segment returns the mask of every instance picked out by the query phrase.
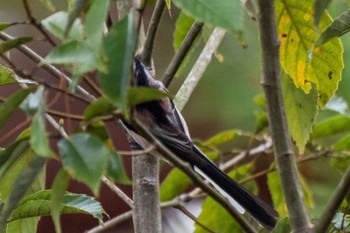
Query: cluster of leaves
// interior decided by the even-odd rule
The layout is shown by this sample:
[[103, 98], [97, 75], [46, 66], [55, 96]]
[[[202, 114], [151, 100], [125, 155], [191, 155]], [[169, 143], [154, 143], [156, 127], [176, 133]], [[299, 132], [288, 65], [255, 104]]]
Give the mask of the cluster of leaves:
[[[59, 129], [64, 127], [58, 123], [56, 129], [62, 134], [58, 144], [58, 154], [51, 149], [45, 123], [48, 116], [46, 112], [46, 97], [47, 89], [33, 82], [35, 87], [27, 87], [13, 93], [0, 106], [0, 128], [2, 128], [19, 107], [31, 118], [30, 128], [26, 130], [12, 143], [0, 151], [0, 194], [1, 202], [5, 206], [0, 205], [0, 232], [6, 228], [7, 232], [35, 232], [39, 217], [51, 214], [56, 227], [56, 232], [60, 232], [59, 217], [61, 213], [81, 213], [90, 214], [101, 222], [103, 210], [100, 204], [93, 198], [85, 195], [65, 192], [71, 178], [86, 184], [98, 197], [102, 177], [107, 176], [118, 183], [129, 184], [119, 155], [113, 147], [104, 123], [100, 120], [99, 116], [113, 115], [117, 108], [127, 119], [129, 107], [137, 103], [170, 95], [143, 88], [131, 88], [129, 79], [137, 37], [137, 24], [133, 13], [108, 28], [108, 35], [104, 31], [110, 0], [79, 0], [70, 2], [68, 12], [57, 12], [41, 21], [41, 25], [61, 42], [50, 51], [41, 65], [54, 64], [63, 65], [72, 75], [72, 80], [69, 84], [69, 91], [79, 93], [84, 99], [84, 93], [79, 91], [79, 85], [89, 73], [97, 72], [99, 84], [104, 94], [90, 103], [83, 114], [84, 127], [72, 135], [66, 135]], [[345, 157], [350, 149], [350, 118], [346, 102], [334, 96], [339, 84], [343, 67], [342, 46], [338, 37], [349, 31], [347, 11], [332, 22], [329, 15], [324, 12], [327, 1], [276, 0], [277, 25], [281, 44], [281, 64], [283, 69], [282, 86], [288, 122], [292, 137], [300, 153], [309, 153], [330, 148], [332, 152], [338, 152]], [[236, 36], [240, 41], [244, 41], [244, 10], [238, 1], [172, 0], [181, 11], [174, 34], [174, 49], [178, 49], [195, 19], [204, 22], [210, 26], [222, 27]], [[239, 225], [216, 203], [208, 197], [204, 202], [201, 214], [198, 219], [217, 231], [224, 232], [240, 231]], [[180, 170], [174, 168], [161, 184], [161, 201], [170, 200], [186, 190], [192, 183]], [[237, 138], [254, 134], [235, 130], [230, 130], [219, 134], [199, 144], [211, 159], [218, 160], [222, 154], [221, 145]], [[281, 220], [274, 232], [285, 232], [288, 227], [288, 219], [282, 218], [287, 215], [276, 171], [268, 174], [268, 183], [275, 206], [281, 215]], [[45, 173], [43, 166], [50, 159], [58, 159], [63, 167], [56, 177], [50, 190], [44, 190]], [[268, 134], [265, 130], [268, 126], [264, 98], [256, 98], [255, 101], [261, 109], [256, 112], [257, 119], [255, 137]], [[18, 81], [16, 71], [0, 65], [0, 85], [28, 82]], [[31, 41], [31, 37], [20, 37], [0, 43], [0, 52], [4, 53]], [[237, 180], [247, 178], [252, 171], [254, 164], [249, 162], [229, 174]], [[318, 111], [326, 108], [336, 113], [320, 122], [315, 120]], [[313, 205], [308, 185], [304, 182], [304, 191], [309, 208]], [[321, 139], [340, 134], [344, 137], [334, 139], [331, 145], [324, 145]], [[332, 163], [339, 168], [344, 169], [344, 161], [337, 158], [332, 159]], [[342, 221], [336, 216], [333, 227], [348, 225], [347, 221]], [[0, 30], [4, 30], [15, 24], [9, 23], [1, 23]], [[256, 190], [255, 183], [247, 183], [247, 189]], [[50, 9], [54, 9], [51, 1], [42, 1]], [[195, 232], [203, 232], [203, 228], [198, 225]], [[249, 9], [250, 15], [254, 14], [254, 9]], [[342, 211], [344, 217], [347, 208]], [[219, 221], [215, 216], [222, 216]]]

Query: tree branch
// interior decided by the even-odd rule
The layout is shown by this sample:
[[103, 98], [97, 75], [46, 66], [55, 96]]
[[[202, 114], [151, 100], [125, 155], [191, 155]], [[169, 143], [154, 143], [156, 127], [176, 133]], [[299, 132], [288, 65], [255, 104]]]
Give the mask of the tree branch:
[[[49, 64], [43, 63], [44, 59], [28, 47], [24, 45], [20, 45], [16, 48], [29, 58], [36, 63], [41, 65], [41, 67], [53, 76], [59, 80], [59, 79], [64, 78], [70, 84], [71, 80], [68, 76], [61, 72], [55, 67]], [[91, 102], [95, 100], [95, 97], [93, 96], [80, 86], [77, 87], [77, 92], [84, 98], [88, 101]], [[0, 39], [5, 41], [9, 40], [14, 38], [5, 33], [1, 31], [0, 32]]]
[[49, 35], [44, 29], [41, 24], [37, 22], [36, 18], [34, 18], [31, 12], [31, 10], [29, 4], [27, 0], [22, 0], [22, 3], [28, 19], [31, 24], [40, 31], [40, 32], [51, 45], [54, 46], [56, 45], [54, 41], [53, 41]]
[[177, 93], [174, 101], [180, 112], [187, 102], [193, 91], [202, 77], [207, 67], [211, 61], [214, 53], [220, 44], [225, 34], [225, 30], [219, 28], [215, 28], [196, 62], [180, 89]]
[[277, 30], [275, 18], [275, 2], [272, 0], [267, 0], [263, 1], [257, 1], [259, 12], [258, 19], [260, 40], [262, 51], [262, 84], [266, 99], [269, 122], [274, 148], [275, 156], [281, 181], [281, 185], [288, 210], [289, 218], [293, 232], [311, 232], [311, 223], [304, 202], [303, 194], [299, 178], [296, 164], [293, 152], [293, 148], [286, 119], [280, 84], [279, 42], [277, 34]]
[[336, 189], [332, 196], [328, 202], [324, 210], [318, 220], [318, 224], [314, 227], [314, 232], [317, 233], [321, 233], [326, 232], [328, 227], [337, 211], [343, 200], [348, 192], [350, 185], [350, 166], [349, 166], [338, 184]]
[[[137, 233], [162, 233], [160, 201], [159, 180], [159, 158], [151, 154], [142, 154], [144, 155], [133, 156], [132, 159], [133, 195], [133, 201], [134, 205], [133, 212], [133, 216], [134, 232]], [[141, 61], [149, 67], [152, 63], [152, 52], [155, 36], [163, 9], [159, 0], [157, 6], [153, 14], [149, 31], [148, 32], [148, 38], [145, 38], [144, 31], [142, 24], [142, 15], [145, 5], [145, 0], [134, 0], [134, 5], [137, 12], [137, 20], [136, 20], [138, 32], [138, 49], [141, 49]], [[131, 141], [129, 145], [134, 145]], [[130, 136], [129, 140], [133, 140]]]
[[141, 55], [141, 59], [146, 66], [147, 67], [152, 67], [152, 54], [154, 46], [155, 39], [160, 21], [165, 7], [165, 0], [157, 0], [157, 2], [151, 18], [150, 22], [145, 39], [142, 50]]
[[161, 79], [165, 87], [168, 87], [173, 79], [177, 71], [181, 65], [184, 59], [188, 53], [190, 49], [200, 32], [203, 26], [203, 23], [196, 21], [192, 26], [175, 55], [165, 71], [163, 76]]

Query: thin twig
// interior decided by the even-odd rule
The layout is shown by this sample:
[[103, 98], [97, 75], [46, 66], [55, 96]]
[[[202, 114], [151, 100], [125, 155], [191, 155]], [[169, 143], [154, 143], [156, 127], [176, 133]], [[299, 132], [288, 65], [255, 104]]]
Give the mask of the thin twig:
[[207, 231], [211, 233], [216, 233], [215, 231], [211, 229], [203, 223], [196, 218], [191, 212], [186, 209], [182, 203], [180, 203], [180, 204], [177, 208], [181, 211], [193, 221], [198, 225]]
[[34, 18], [31, 12], [31, 10], [29, 4], [27, 0], [22, 0], [23, 5], [28, 19], [33, 26], [38, 29], [41, 33], [52, 46], [55, 46], [56, 44], [51, 38], [47, 32], [44, 29], [41, 24], [37, 22], [36, 18]]
[[[72, 81], [69, 77], [55, 67], [49, 64], [43, 63], [44, 59], [28, 47], [24, 45], [20, 45], [16, 48], [36, 63], [41, 65], [42, 68], [48, 72], [54, 77], [58, 79], [63, 78], [69, 83]], [[77, 91], [82, 97], [86, 99], [86, 101], [91, 102], [95, 100], [95, 97], [93, 96], [80, 86], [77, 86]], [[5, 41], [9, 40], [14, 38], [10, 36], [2, 31], [0, 31], [0, 39]]]
[[108, 187], [116, 194], [132, 209], [134, 207], [133, 202], [127, 195], [114, 184], [106, 177], [104, 175], [102, 178], [103, 183]]
[[152, 67], [152, 56], [155, 40], [156, 35], [158, 30], [158, 28], [165, 6], [165, 0], [157, 0], [156, 5], [151, 18], [147, 32], [143, 46], [141, 54], [141, 59], [146, 66], [148, 67]]
[[203, 26], [203, 22], [195, 21], [191, 28], [188, 32], [180, 47], [165, 71], [163, 76], [161, 80], [165, 86], [166, 87], [168, 87], [173, 79], [175, 75], [182, 63], [184, 59], [190, 50], [191, 47], [199, 34], [200, 33]]
[[73, 114], [65, 112], [58, 111], [53, 109], [48, 109], [45, 111], [51, 115], [59, 117], [66, 119], [67, 118], [69, 119], [81, 121], [85, 119], [84, 118], [82, 115]]
[[118, 151], [116, 152], [120, 155], [132, 156], [143, 155], [148, 154], [154, 151], [155, 151], [156, 147], [154, 145], [150, 145], [150, 146], [144, 149], [145, 150], [129, 151]]
[[187, 102], [190, 96], [195, 88], [202, 77], [207, 67], [211, 61], [216, 50], [220, 44], [225, 34], [225, 30], [219, 28], [215, 28], [196, 62], [180, 89], [177, 93], [174, 101], [178, 109], [181, 111]]

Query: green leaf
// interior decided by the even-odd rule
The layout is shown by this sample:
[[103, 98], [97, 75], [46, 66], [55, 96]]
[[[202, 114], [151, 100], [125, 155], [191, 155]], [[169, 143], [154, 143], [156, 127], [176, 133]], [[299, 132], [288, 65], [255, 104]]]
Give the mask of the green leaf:
[[13, 158], [9, 163], [12, 165], [28, 148], [29, 150], [29, 142], [28, 138], [23, 138], [13, 142], [8, 146], [5, 148], [0, 150], [0, 179], [4, 173], [5, 168], [3, 168], [5, 164], [11, 158]]
[[67, 37], [64, 36], [64, 30], [68, 20], [68, 14], [65, 12], [61, 11], [51, 15], [45, 19], [41, 21], [41, 23], [48, 31], [61, 40], [73, 40], [82, 41], [84, 33], [83, 32], [83, 27], [80, 19], [76, 19], [71, 27], [71, 29]]
[[313, 129], [312, 136], [311, 134], [312, 139], [317, 139], [345, 132], [350, 131], [350, 119], [348, 116], [344, 115], [337, 115], [326, 119], [321, 122], [316, 124]]
[[171, 170], [166, 177], [162, 182], [160, 186], [160, 198], [161, 202], [167, 201], [172, 199], [187, 189], [187, 188], [191, 183], [191, 182], [190, 178], [178, 168], [175, 168]]
[[254, 114], [256, 118], [255, 127], [256, 129], [256, 133], [258, 133], [267, 128], [269, 124], [267, 114], [265, 111], [254, 111]]
[[17, 83], [16, 78], [15, 80], [15, 75], [14, 71], [4, 66], [0, 65], [0, 85], [3, 85]]
[[41, 218], [35, 217], [37, 218], [32, 218], [17, 220], [18, 221], [8, 223], [6, 231], [6, 233], [36, 233], [37, 231], [38, 223], [40, 219]]
[[54, 11], [55, 9], [55, 8], [51, 0], [39, 0], [45, 7], [51, 11]]
[[72, 6], [69, 11], [68, 16], [67, 22], [66, 22], [64, 30], [64, 37], [66, 38], [72, 29], [73, 26], [75, 21], [76, 21], [82, 12], [87, 6], [90, 1], [91, 0], [73, 0]]
[[350, 135], [345, 135], [347, 136], [343, 137], [338, 141], [332, 145], [332, 150], [335, 151], [349, 151], [350, 149]]
[[70, 41], [59, 45], [52, 49], [50, 53], [45, 57], [44, 63], [59, 64], [67, 64], [71, 65], [76, 64], [75, 73], [80, 74], [92, 71], [99, 67], [100, 64], [97, 58], [95, 53], [89, 46], [84, 43], [76, 41]]
[[35, 93], [30, 93], [27, 97], [21, 104], [20, 106], [23, 111], [30, 116], [34, 116], [40, 107], [43, 103], [44, 89], [44, 87], [40, 86]]
[[194, 18], [187, 15], [182, 11], [181, 11], [176, 21], [175, 28], [175, 30], [173, 34], [173, 46], [175, 51], [177, 51], [180, 47], [188, 32], [192, 26], [195, 20], [194, 19]]
[[[19, 205], [15, 212], [13, 213], [11, 221], [13, 221], [17, 219], [21, 219], [30, 217], [41, 216], [46, 216], [50, 214], [50, 206], [52, 195], [53, 190], [42, 190], [44, 191], [37, 192], [27, 197], [19, 203]], [[95, 218], [102, 222], [102, 216], [103, 210], [101, 204], [92, 197], [87, 196], [83, 194], [75, 194], [66, 192], [63, 197], [63, 207], [60, 214], [90, 214]]]
[[94, 51], [99, 52], [100, 52], [102, 43], [102, 39], [105, 21], [108, 11], [109, 4], [109, 0], [93, 0], [91, 5], [87, 13], [86, 18], [86, 28], [87, 43]]
[[243, 134], [242, 133], [242, 132], [238, 130], [228, 130], [219, 133], [213, 136], [206, 141], [205, 144], [209, 146], [217, 146], [233, 140], [238, 136]]
[[279, 177], [277, 173], [278, 172], [272, 172], [267, 175], [267, 180], [269, 189], [272, 196], [273, 203], [275, 208], [280, 215], [281, 216], [287, 216], [287, 211], [283, 196]]
[[42, 169], [46, 161], [45, 159], [40, 157], [36, 157], [31, 161], [28, 164], [24, 169], [20, 171], [19, 175], [16, 178], [11, 188], [10, 194], [7, 200], [4, 208], [1, 213], [0, 220], [0, 231], [3, 230], [7, 222], [13, 211], [17, 209], [17, 205], [21, 199], [25, 196], [26, 193], [37, 177]]
[[[317, 103], [322, 110], [328, 101], [334, 94], [338, 87], [343, 67], [343, 49], [339, 39], [333, 40], [321, 47], [313, 48], [317, 35], [314, 25], [313, 8], [313, 1], [307, 1], [291, 0], [287, 1], [279, 0], [276, 3], [276, 15], [278, 27], [279, 40], [281, 41], [280, 52], [281, 65], [285, 73], [291, 77], [296, 87], [301, 88], [305, 93], [309, 93], [313, 86], [319, 93]], [[326, 14], [320, 21], [320, 29], [322, 30], [331, 23], [331, 18]]]
[[345, 172], [348, 167], [350, 162], [350, 158], [349, 157], [345, 155], [346, 156], [332, 156], [330, 160], [330, 164], [338, 170], [341, 174], [345, 173]]
[[272, 233], [282, 233], [291, 232], [291, 228], [290, 226], [288, 217], [285, 217], [283, 218], [277, 222], [277, 223], [275, 227], [271, 232]]
[[103, 143], [97, 138], [88, 134], [84, 133], [79, 133], [67, 138], [65, 138], [59, 141], [58, 146], [59, 151], [61, 155], [62, 159], [63, 166], [68, 173], [74, 178], [84, 183], [89, 186], [96, 196], [99, 190], [100, 184], [100, 179], [102, 176], [106, 167], [109, 154], [109, 151]]
[[254, 96], [253, 100], [256, 105], [260, 107], [260, 109], [266, 111], [266, 101], [264, 95], [257, 95], [255, 96]]
[[18, 37], [20, 38], [10, 39], [5, 41], [0, 44], [0, 53], [3, 53], [17, 47], [22, 44], [28, 43], [28, 42], [32, 41], [32, 37]]
[[56, 176], [53, 182], [51, 192], [50, 205], [50, 210], [51, 216], [55, 226], [56, 233], [61, 233], [60, 213], [64, 207], [62, 204], [64, 200], [64, 196], [68, 187], [70, 181], [70, 177], [67, 172], [63, 169], [61, 169]]
[[315, 26], [318, 27], [321, 18], [326, 9], [332, 0], [316, 0], [314, 6], [314, 14]]
[[[206, 223], [204, 224], [215, 231], [213, 232], [229, 232], [242, 233], [244, 232], [240, 226], [225, 209], [210, 197], [207, 197], [204, 202], [202, 206], [202, 211], [198, 219], [199, 222]], [[197, 224], [196, 223], [196, 228], [194, 232], [197, 233], [207, 233], [208, 231]]]
[[[286, 206], [282, 192], [280, 181], [278, 174], [275, 170], [274, 172], [269, 173], [267, 176], [268, 184], [271, 195], [272, 193], [272, 198], [274, 205], [275, 208], [281, 216], [287, 216], [287, 211]], [[309, 188], [303, 178], [304, 177], [300, 177], [302, 188], [303, 193], [304, 197], [305, 205], [310, 208], [314, 206], [313, 198]]]
[[108, 177], [112, 178], [112, 180], [118, 183], [126, 185], [130, 185], [132, 183], [131, 182], [125, 171], [123, 163], [121, 157], [113, 150], [112, 150], [109, 157], [107, 172]]
[[29, 112], [31, 115], [35, 110], [35, 113], [32, 119], [31, 130], [30, 144], [32, 148], [36, 154], [45, 157], [49, 157], [53, 155], [53, 153], [50, 149], [49, 145], [49, 141], [46, 134], [45, 119], [45, 110], [46, 106], [45, 101], [45, 92], [44, 87], [40, 86], [35, 93], [30, 94], [27, 98], [22, 104], [21, 107], [23, 106], [24, 110]]
[[12, 94], [9, 98], [8, 96], [7, 100], [0, 105], [0, 113], [1, 111], [0, 118], [0, 129], [4, 126], [13, 113], [17, 110], [18, 107], [25, 98], [30, 94], [33, 89], [22, 89]]
[[94, 117], [106, 115], [111, 113], [115, 108], [111, 102], [105, 97], [102, 97], [97, 99], [86, 108], [84, 112], [84, 120], [88, 121], [94, 118]]
[[6, 23], [2, 22], [1, 24], [0, 22], [0, 31], [1, 31], [13, 25], [13, 23]]
[[98, 78], [102, 88], [106, 95], [112, 102], [115, 106], [119, 108], [124, 112], [126, 111], [127, 88], [129, 84], [131, 70], [133, 59], [133, 55], [136, 44], [136, 33], [135, 20], [133, 14], [131, 13], [112, 27], [107, 37], [104, 42], [104, 50], [107, 56], [109, 62], [108, 65], [108, 73], [100, 73]]
[[350, 15], [350, 10], [347, 10], [335, 19], [321, 34], [317, 40], [314, 47], [318, 47], [324, 44], [334, 38], [339, 37], [345, 34], [350, 31], [350, 25], [349, 27], [350, 21], [349, 17]]
[[160, 99], [166, 97], [173, 98], [173, 96], [168, 93], [164, 92], [154, 88], [140, 87], [130, 87], [128, 90], [128, 96], [127, 94], [128, 101], [127, 101], [129, 106], [130, 106], [142, 103]]
[[219, 1], [205, 0], [194, 0], [190, 1], [186, 0], [173, 0], [173, 3], [187, 14], [199, 20], [209, 24], [213, 26], [221, 27], [236, 34], [240, 39], [242, 34], [243, 26], [244, 12], [242, 8], [240, 1], [223, 0]]
[[315, 119], [317, 111], [316, 103], [317, 97], [317, 91], [311, 90], [309, 94], [305, 94], [301, 89], [296, 88], [291, 79], [285, 74], [282, 78], [282, 90], [288, 125], [292, 137], [294, 141], [295, 141], [300, 153], [304, 153], [305, 146], [310, 136]]

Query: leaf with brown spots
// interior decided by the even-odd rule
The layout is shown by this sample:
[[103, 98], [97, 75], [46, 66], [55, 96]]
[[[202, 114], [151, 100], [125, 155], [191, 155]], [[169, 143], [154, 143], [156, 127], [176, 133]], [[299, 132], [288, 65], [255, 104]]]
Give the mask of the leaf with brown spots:
[[[313, 1], [283, 0], [276, 0], [276, 13], [279, 35], [281, 43], [280, 51], [282, 67], [285, 73], [291, 77], [296, 87], [301, 88], [305, 93], [309, 93], [311, 89], [315, 87], [318, 93], [318, 98], [317, 103], [319, 107], [324, 108], [326, 104], [334, 94], [338, 87], [338, 84], [341, 79], [341, 74], [343, 67], [343, 49], [339, 39], [334, 39], [323, 45], [317, 48], [313, 48], [318, 36], [314, 26], [313, 7]], [[325, 14], [320, 21], [320, 30], [324, 30], [332, 21], [329, 15]]]

